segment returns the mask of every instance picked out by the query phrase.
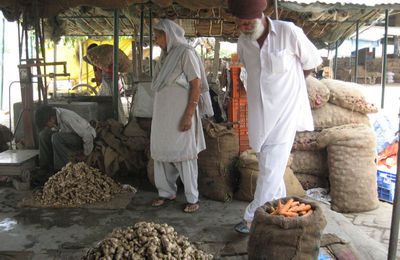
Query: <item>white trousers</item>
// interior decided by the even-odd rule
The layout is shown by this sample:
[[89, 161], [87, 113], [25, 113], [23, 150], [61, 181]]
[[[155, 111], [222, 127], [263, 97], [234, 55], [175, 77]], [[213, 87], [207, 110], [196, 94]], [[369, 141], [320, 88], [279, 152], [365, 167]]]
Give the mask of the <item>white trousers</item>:
[[198, 170], [197, 159], [192, 159], [194, 160], [190, 160], [179, 162], [168, 162], [154, 161], [154, 170], [155, 184], [158, 190], [159, 196], [165, 198], [170, 198], [176, 196], [177, 190], [177, 186], [176, 182], [179, 175], [184, 185], [185, 196], [188, 203], [197, 203], [199, 194], [198, 189], [197, 181], [198, 175]]
[[244, 220], [250, 222], [254, 219], [254, 214], [257, 208], [265, 204], [266, 202], [281, 198], [286, 196], [286, 189], [284, 181], [284, 175], [290, 153], [293, 143], [293, 141], [284, 143], [269, 145], [265, 144], [261, 147], [261, 151], [258, 155], [259, 165], [259, 174], [253, 201], [246, 208], [244, 216]]

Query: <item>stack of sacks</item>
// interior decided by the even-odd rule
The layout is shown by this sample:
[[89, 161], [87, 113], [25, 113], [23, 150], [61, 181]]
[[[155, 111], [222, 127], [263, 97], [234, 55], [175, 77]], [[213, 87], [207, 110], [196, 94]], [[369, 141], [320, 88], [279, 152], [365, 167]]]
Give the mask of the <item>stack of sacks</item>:
[[326, 147], [320, 144], [317, 144], [317, 140], [322, 130], [338, 126], [355, 123], [370, 126], [369, 117], [365, 114], [378, 112], [378, 108], [373, 104], [367, 102], [361, 90], [362, 86], [357, 84], [337, 80], [325, 79], [320, 81], [310, 76], [306, 79], [308, 95], [313, 116], [315, 131], [311, 132], [297, 132], [292, 151], [293, 163], [291, 167], [304, 189], [317, 188], [315, 187], [329, 188], [329, 180], [328, 182], [329, 173], [327, 161], [327, 154]]
[[321, 81], [328, 88], [330, 93], [328, 103], [316, 109], [312, 109], [315, 129], [320, 130], [327, 128], [349, 124], [364, 124], [370, 126], [369, 119], [366, 114], [379, 112], [377, 106], [368, 102], [365, 98], [362, 92], [362, 86], [357, 84], [337, 80], [325, 79]]
[[145, 150], [149, 145], [149, 139], [145, 131], [142, 130], [135, 121], [132, 121], [124, 127], [120, 122], [110, 119], [104, 122], [97, 122], [95, 127], [97, 135], [96, 139], [94, 143], [94, 148], [87, 161], [88, 165], [96, 168], [110, 176], [114, 176], [122, 167], [131, 171], [138, 171], [146, 167], [146, 161]]
[[293, 160], [292, 165], [290, 166], [293, 171], [305, 190], [319, 187], [324, 188], [329, 188], [329, 184], [328, 177], [329, 176], [326, 151], [325, 149], [313, 149], [311, 150], [296, 150], [292, 152], [292, 156]]
[[[252, 201], [255, 192], [259, 170], [258, 160], [255, 152], [251, 150], [247, 150], [240, 155], [238, 163], [238, 170], [240, 174], [239, 179], [239, 185], [238, 189], [235, 193], [234, 197], [239, 200], [248, 201]], [[294, 175], [292, 170], [290, 169], [291, 159], [289, 159], [284, 175], [284, 179], [286, 187], [287, 196], [304, 196], [304, 191], [301, 185], [297, 179]]]

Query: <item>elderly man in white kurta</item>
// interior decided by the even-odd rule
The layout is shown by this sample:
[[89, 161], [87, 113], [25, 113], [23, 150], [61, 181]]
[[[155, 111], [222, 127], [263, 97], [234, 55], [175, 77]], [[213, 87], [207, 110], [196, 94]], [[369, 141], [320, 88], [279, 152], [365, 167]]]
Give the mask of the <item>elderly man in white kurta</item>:
[[183, 29], [173, 21], [164, 19], [154, 26], [155, 43], [161, 47], [162, 51], [159, 62], [156, 66], [152, 86], [155, 93], [151, 132], [151, 155], [154, 160], [154, 171], [155, 183], [160, 197], [153, 201], [152, 206], [161, 206], [167, 201], [175, 199], [177, 190], [176, 182], [179, 175], [183, 183], [187, 202], [183, 211], [189, 213], [199, 210], [199, 195], [197, 183], [198, 172], [197, 161], [197, 156], [199, 152], [205, 149], [205, 141], [201, 121], [201, 115], [212, 116], [213, 112], [203, 65], [195, 50], [186, 42]]
[[229, 5], [232, 14], [237, 17], [237, 24], [241, 34], [238, 41], [238, 54], [248, 74], [247, 79], [248, 114], [248, 130], [250, 145], [258, 154], [260, 172], [253, 201], [246, 208], [243, 221], [235, 226], [235, 230], [242, 233], [248, 233], [256, 209], [269, 201], [287, 196], [283, 177], [295, 135], [296, 131], [313, 131], [313, 123], [311, 111], [308, 100], [305, 78], [311, 71], [322, 62], [317, 49], [307, 38], [301, 29], [292, 23], [280, 21], [274, 21], [264, 16], [263, 12], [266, 8], [267, 4], [265, 0], [252, 0], [248, 1], [230, 0]]

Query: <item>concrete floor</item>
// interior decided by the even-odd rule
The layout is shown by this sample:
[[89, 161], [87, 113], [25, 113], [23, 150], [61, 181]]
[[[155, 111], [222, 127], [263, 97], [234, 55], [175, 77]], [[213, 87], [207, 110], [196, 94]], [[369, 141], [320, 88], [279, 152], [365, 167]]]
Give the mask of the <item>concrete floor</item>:
[[[139, 221], [152, 221], [172, 225], [179, 233], [188, 237], [201, 248], [211, 253], [218, 259], [247, 259], [247, 236], [236, 233], [233, 229], [234, 225], [239, 222], [247, 203], [238, 201], [224, 203], [201, 199], [201, 208], [196, 214], [187, 214], [182, 212], [184, 197], [180, 194], [177, 201], [170, 203], [162, 208], [153, 208], [148, 205], [156, 195], [155, 191], [139, 190], [127, 209], [121, 210], [67, 209], [43, 209], [17, 208], [17, 203], [25, 196], [27, 192], [20, 192], [10, 187], [2, 186], [0, 190], [0, 256], [2, 251], [23, 251], [19, 258], [5, 258], [9, 259], [79, 259], [87, 249], [95, 244], [116, 227], [132, 225]], [[357, 249], [360, 259], [385, 259], [387, 252], [386, 246], [370, 237], [359, 227], [355, 225], [347, 218], [341, 214], [331, 211], [328, 206], [321, 204], [328, 223], [323, 233], [334, 233], [352, 244], [353, 248]]]

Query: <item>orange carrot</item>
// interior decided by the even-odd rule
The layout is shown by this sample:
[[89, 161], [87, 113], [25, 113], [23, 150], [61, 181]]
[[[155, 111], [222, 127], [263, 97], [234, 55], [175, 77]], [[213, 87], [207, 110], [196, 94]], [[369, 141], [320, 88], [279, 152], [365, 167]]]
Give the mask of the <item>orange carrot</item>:
[[278, 200], [278, 204], [276, 209], [279, 213], [280, 211], [281, 210], [283, 206], [282, 205], [281, 200]]
[[313, 211], [311, 208], [310, 210], [306, 211], [308, 212], [304, 214], [303, 217], [305, 217], [311, 215]]
[[292, 202], [294, 201], [293, 199], [289, 199], [281, 209], [279, 212], [282, 214], [283, 212], [287, 212], [290, 207]]
[[294, 201], [291, 206], [292, 207], [298, 206], [300, 203], [299, 201]]
[[288, 212], [281, 212], [281, 215], [284, 215], [286, 217], [298, 217], [298, 214], [294, 212], [290, 212], [286, 211]]
[[291, 212], [294, 212], [307, 211], [311, 209], [311, 205], [308, 204], [303, 206], [301, 205], [296, 208], [297, 209], [292, 209]]
[[302, 211], [298, 212], [299, 216], [302, 216], [306, 214], [306, 211]]

